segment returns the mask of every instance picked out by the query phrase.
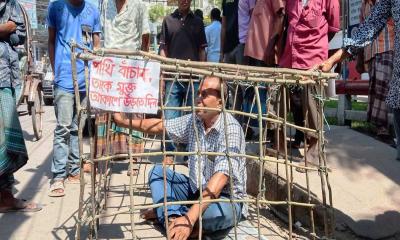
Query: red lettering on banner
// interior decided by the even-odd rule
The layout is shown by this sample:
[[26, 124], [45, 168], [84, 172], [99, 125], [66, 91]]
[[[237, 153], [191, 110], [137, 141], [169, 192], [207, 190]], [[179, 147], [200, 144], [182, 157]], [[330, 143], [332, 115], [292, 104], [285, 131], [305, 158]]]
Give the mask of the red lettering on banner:
[[155, 68], [153, 63], [147, 64], [142, 61], [138, 61], [129, 59], [120, 59], [119, 58], [104, 58], [94, 61], [92, 67], [92, 75], [90, 81], [90, 90], [89, 97], [93, 107], [110, 111], [143, 112], [153, 112], [157, 110], [158, 104], [158, 81], [152, 81], [153, 70], [158, 72], [158, 64]]
[[139, 67], [123, 65], [120, 65], [119, 68], [119, 73], [126, 79], [138, 78], [137, 77], [139, 69]]
[[147, 68], [142, 68], [139, 66], [132, 66], [126, 65], [126, 61], [124, 59], [119, 66], [119, 70], [118, 72], [126, 79], [131, 79], [142, 78], [144, 82], [149, 81], [147, 82], [151, 82], [151, 78], [149, 76], [150, 70]]
[[110, 76], [114, 75], [113, 74], [113, 70], [115, 65], [114, 61], [110, 58], [104, 58], [100, 61], [93, 61], [94, 68], [96, 69], [96, 73], [101, 74], [106, 74]]
[[140, 70], [139, 77], [141, 77], [142, 78], [144, 82], [149, 82], [150, 84], [152, 79], [149, 76], [149, 69], [145, 68], [141, 68]]
[[158, 99], [153, 97], [153, 95], [149, 93], [148, 95], [147, 93], [145, 100], [146, 98], [146, 106], [151, 107], [149, 108], [153, 107], [157, 107], [158, 101]]
[[107, 93], [111, 90], [113, 81], [105, 81], [95, 78], [92, 77], [92, 87], [96, 88], [97, 90], [106, 91]]
[[130, 95], [136, 88], [136, 83], [124, 82], [118, 82], [117, 87], [118, 85], [117, 90], [121, 96], [130, 96]]
[[100, 103], [98, 104], [103, 104], [111, 107], [112, 106], [120, 106], [120, 98], [118, 97], [111, 96], [102, 94], [97, 92], [91, 91], [90, 94], [90, 101]]

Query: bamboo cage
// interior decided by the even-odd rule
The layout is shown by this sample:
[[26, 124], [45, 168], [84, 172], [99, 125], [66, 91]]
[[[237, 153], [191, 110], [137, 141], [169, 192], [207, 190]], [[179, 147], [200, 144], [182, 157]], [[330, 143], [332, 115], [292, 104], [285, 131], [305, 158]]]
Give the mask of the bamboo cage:
[[[91, 165], [90, 181], [85, 183], [83, 169], [80, 175], [81, 180], [79, 200], [78, 218], [75, 239], [83, 239], [82, 230], [84, 226], [89, 227], [89, 238], [98, 240], [98, 229], [102, 227], [99, 219], [122, 214], [130, 214], [130, 231], [133, 239], [141, 238], [137, 234], [134, 215], [138, 210], [185, 204], [223, 202], [252, 204], [256, 210], [255, 225], [258, 231], [258, 239], [262, 239], [262, 234], [260, 220], [261, 210], [267, 206], [280, 206], [286, 210], [287, 218], [288, 239], [292, 239], [295, 226], [293, 207], [307, 209], [310, 228], [306, 230], [307, 236], [313, 239], [332, 239], [334, 231], [334, 209], [332, 203], [332, 192], [328, 177], [329, 173], [325, 155], [324, 122], [324, 89], [329, 79], [335, 78], [337, 74], [323, 73], [316, 71], [304, 71], [288, 69], [255, 67], [216, 63], [193, 62], [166, 58], [142, 51], [133, 52], [120, 50], [104, 49], [91, 51], [75, 43], [71, 43], [72, 52], [71, 57], [78, 119], [83, 119], [87, 116], [97, 116], [104, 113], [107, 117], [106, 135], [106, 146], [110, 144], [112, 132], [112, 113], [91, 108], [90, 101], [84, 106], [79, 103], [79, 88], [77, 81], [77, 61], [84, 61], [85, 77], [88, 95], [90, 61], [102, 57], [111, 57], [140, 59], [160, 62], [164, 82], [172, 82], [172, 84], [186, 84], [193, 93], [199, 81], [210, 75], [220, 77], [224, 83], [221, 88], [224, 97], [222, 109], [200, 108], [193, 104], [186, 105], [188, 95], [195, 104], [195, 94], [187, 94], [182, 107], [168, 107], [165, 102], [169, 96], [159, 98], [159, 112], [164, 121], [164, 110], [177, 110], [184, 114], [194, 114], [200, 109], [220, 111], [225, 121], [228, 113], [238, 118], [245, 119], [244, 134], [250, 129], [250, 121], [257, 125], [257, 139], [246, 141], [246, 146], [252, 144], [257, 149], [256, 153], [248, 152], [244, 154], [209, 152], [166, 151], [165, 146], [169, 141], [164, 130], [161, 137], [143, 135], [142, 140], [148, 143], [162, 142], [164, 148], [136, 153], [132, 152], [133, 137], [129, 137], [128, 154], [113, 154], [109, 147], [100, 157], [95, 155], [95, 146], [94, 125], [88, 120], [90, 152], [83, 152], [83, 125], [79, 123], [79, 145], [81, 170], [85, 162]], [[180, 156], [201, 155], [206, 156], [224, 156], [228, 158], [230, 171], [232, 171], [231, 158], [238, 157], [242, 158], [247, 162], [257, 162], [260, 171], [249, 174], [247, 178], [258, 178], [257, 194], [253, 198], [237, 199], [221, 199], [205, 200], [201, 197], [197, 200], [168, 202], [165, 197], [163, 203], [144, 204], [136, 203], [135, 198], [138, 190], [135, 186], [138, 176], [129, 175], [129, 196], [130, 204], [125, 209], [106, 213], [110, 183], [113, 162], [122, 158], [129, 159], [129, 169], [133, 169], [134, 159], [140, 159], [139, 166], [156, 164], [149, 158], [162, 158], [167, 155]], [[304, 126], [295, 125], [290, 118], [288, 96], [292, 87], [312, 87], [317, 93], [311, 97], [315, 100], [318, 112], [318, 126], [311, 128], [306, 121]], [[318, 153], [317, 162], [312, 164], [307, 161], [307, 156], [301, 163], [289, 153], [288, 141], [290, 141], [289, 129], [302, 131], [305, 135], [305, 146], [307, 146], [307, 136], [313, 136], [317, 138]], [[266, 173], [264, 165], [269, 163], [284, 167], [284, 179], [286, 187], [284, 199], [267, 200], [264, 179]], [[303, 169], [307, 185], [307, 201], [293, 201], [293, 170]], [[245, 111], [235, 109], [235, 101], [241, 97], [237, 95], [239, 88], [254, 89], [250, 110]], [[322, 194], [322, 206], [312, 201], [309, 180], [309, 174], [318, 174], [320, 178], [320, 190]], [[323, 225], [323, 229], [318, 230], [315, 225], [314, 212], [317, 207], [323, 207], [323, 219], [318, 219]], [[166, 168], [182, 164], [174, 162], [171, 166], [163, 165], [164, 173], [164, 191], [166, 188]], [[280, 150], [279, 144], [283, 145], [283, 152], [279, 153], [271, 148], [271, 142], [275, 143]], [[267, 138], [267, 133], [275, 131], [275, 136], [272, 140]], [[260, 98], [261, 91], [268, 91], [265, 100]], [[233, 231], [237, 240], [236, 230], [238, 223], [235, 219]], [[230, 190], [232, 194], [233, 181], [230, 177]], [[202, 230], [202, 218], [200, 214], [199, 227]], [[198, 239], [203, 239], [202, 231], [200, 231]], [[199, 182], [202, 182], [199, 166]], [[132, 114], [128, 114], [129, 119], [133, 118]], [[165, 236], [170, 237], [167, 229]], [[86, 190], [89, 197], [85, 199]], [[199, 141], [197, 133], [195, 141]], [[230, 137], [226, 135], [225, 141]]]

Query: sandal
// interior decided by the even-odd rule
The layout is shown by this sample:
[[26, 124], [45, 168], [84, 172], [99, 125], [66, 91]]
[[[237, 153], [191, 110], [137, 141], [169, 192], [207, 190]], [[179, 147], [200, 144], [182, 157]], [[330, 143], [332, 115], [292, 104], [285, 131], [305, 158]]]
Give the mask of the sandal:
[[14, 206], [8, 207], [4, 207], [0, 208], [0, 213], [22, 212], [36, 212], [41, 210], [42, 208], [43, 207], [39, 204], [38, 204], [31, 202], [26, 201], [28, 200], [22, 199], [16, 199]]
[[61, 197], [65, 196], [65, 190], [64, 181], [62, 180], [55, 180], [50, 186], [50, 191], [48, 195], [48, 196], [53, 197]]

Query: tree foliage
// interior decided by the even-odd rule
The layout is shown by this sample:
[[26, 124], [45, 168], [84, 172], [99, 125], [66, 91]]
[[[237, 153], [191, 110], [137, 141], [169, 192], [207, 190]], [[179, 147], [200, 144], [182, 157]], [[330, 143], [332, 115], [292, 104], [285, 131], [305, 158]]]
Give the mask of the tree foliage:
[[161, 21], [166, 15], [170, 14], [174, 11], [176, 7], [166, 6], [162, 5], [164, 4], [156, 3], [158, 4], [154, 4], [149, 7], [149, 17], [150, 21], [154, 23], [155, 22]]
[[149, 18], [151, 22], [156, 22], [160, 19], [161, 19], [165, 16], [166, 12], [166, 11], [164, 7], [162, 4], [153, 4], [155, 5], [151, 5], [149, 9]]

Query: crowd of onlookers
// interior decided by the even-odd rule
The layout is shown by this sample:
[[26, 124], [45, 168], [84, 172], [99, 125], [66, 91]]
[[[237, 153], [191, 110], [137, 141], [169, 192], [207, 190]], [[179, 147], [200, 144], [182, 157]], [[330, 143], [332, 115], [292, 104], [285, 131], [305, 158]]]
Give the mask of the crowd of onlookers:
[[[340, 0], [302, 0], [296, 1], [274, 0], [222, 0], [222, 13], [217, 7], [210, 11], [211, 23], [205, 27], [201, 10], [191, 11], [191, 0], [178, 0], [178, 7], [172, 14], [165, 16], [161, 27], [159, 52], [161, 56], [186, 60], [218, 62], [263, 67], [280, 67], [306, 70], [318, 68], [323, 71], [330, 71], [335, 64], [347, 57], [358, 55], [358, 71], [368, 71], [371, 77], [368, 119], [376, 125], [380, 136], [389, 135], [387, 114], [392, 108], [396, 135], [400, 137], [400, 81], [399, 60], [395, 52], [400, 42], [394, 35], [396, 22], [391, 16], [400, 14], [400, 7], [393, 4], [393, 0], [364, 0], [361, 15], [362, 23], [351, 39], [345, 39], [344, 47], [328, 59], [328, 43], [340, 29]], [[53, 156], [51, 170], [53, 175], [49, 192], [50, 197], [60, 197], [65, 195], [65, 183], [80, 182], [81, 167], [78, 140], [78, 117], [75, 108], [76, 101], [72, 79], [70, 39], [89, 48], [101, 48], [101, 35], [106, 48], [149, 51], [149, 21], [147, 5], [140, 0], [104, 0], [100, 11], [93, 5], [83, 0], [59, 0], [49, 3], [47, 18], [48, 34], [48, 53], [54, 76], [54, 104], [57, 123], [54, 132]], [[202, 110], [197, 111], [195, 115], [183, 115], [178, 110], [165, 110], [164, 120], [156, 118], [146, 119], [138, 113], [131, 122], [122, 114], [114, 113], [112, 121], [113, 132], [111, 142], [106, 145], [108, 114], [98, 115], [96, 119], [95, 157], [99, 157], [110, 150], [112, 154], [127, 153], [129, 137], [134, 139], [133, 151], [143, 152], [143, 133], [159, 134], [165, 130], [170, 141], [163, 148], [169, 152], [175, 151], [176, 145], [183, 144], [188, 152], [196, 151], [245, 154], [245, 138], [253, 138], [251, 127], [259, 127], [257, 122], [228, 114], [224, 122], [219, 112]], [[8, 0], [0, 3], [0, 11], [2, 22], [0, 29], [0, 77], [0, 212], [17, 211], [37, 211], [42, 208], [37, 204], [14, 198], [12, 191], [13, 174], [27, 162], [28, 157], [15, 105], [15, 88], [21, 81], [18, 71], [18, 59], [14, 47], [23, 43], [25, 38], [25, 26], [19, 5], [13, 0]], [[188, 156], [189, 176], [167, 169], [168, 200], [187, 200], [224, 198], [243, 199], [246, 193], [246, 173], [243, 157], [213, 156]], [[245, 203], [232, 203], [208, 203], [200, 205], [172, 205], [167, 208], [170, 232], [173, 239], [185, 239], [196, 233], [198, 215], [203, 214], [203, 231], [216, 232], [228, 229], [248, 213]], [[224, 96], [221, 90], [222, 79], [215, 77], [207, 76], [194, 84], [194, 93], [188, 81], [175, 82], [165, 81], [164, 86], [165, 105], [171, 108], [194, 104], [201, 107], [221, 108]], [[316, 128], [322, 120], [318, 118], [319, 90], [313, 84], [289, 88], [287, 94], [295, 125]], [[249, 112], [258, 112], [251, 107], [255, 89], [237, 84], [228, 84], [228, 93], [236, 99], [227, 103], [234, 109]], [[297, 130], [291, 147], [299, 148], [307, 144], [306, 159], [318, 158], [316, 136]], [[162, 167], [154, 167], [149, 174], [149, 183], [154, 203], [158, 203], [164, 200]], [[77, 61], [77, 76], [81, 105], [86, 103], [83, 62]], [[161, 223], [165, 223], [163, 206], [157, 209], [143, 212], [141, 216], [147, 219], [154, 218]], [[266, 110], [266, 100], [270, 92], [267, 85], [260, 88], [263, 115]], [[200, 132], [200, 141], [196, 143], [193, 123]], [[167, 154], [163, 162], [167, 164], [174, 162], [173, 156]], [[128, 173], [138, 175], [138, 167], [134, 166]], [[233, 182], [233, 192], [229, 191], [230, 177]], [[135, 130], [129, 135], [129, 126]], [[194, 94], [196, 102], [190, 102]], [[284, 95], [280, 89], [276, 94]], [[243, 131], [247, 123], [251, 126]]]

